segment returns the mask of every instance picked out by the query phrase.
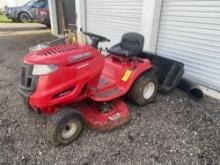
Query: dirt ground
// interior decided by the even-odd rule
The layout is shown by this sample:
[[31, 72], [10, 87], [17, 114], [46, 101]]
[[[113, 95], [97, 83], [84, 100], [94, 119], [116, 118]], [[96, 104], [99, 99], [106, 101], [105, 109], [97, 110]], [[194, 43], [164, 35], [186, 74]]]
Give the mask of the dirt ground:
[[33, 45], [53, 38], [49, 33], [35, 34], [2, 35], [2, 37], [0, 32], [0, 165], [15, 164], [21, 165], [30, 164], [40, 164], [45, 165], [52, 164], [63, 165], [67, 164], [96, 165], [153, 165], [165, 164], [172, 165], [220, 165], [220, 101], [206, 97], [200, 102], [196, 102], [192, 100], [183, 92], [176, 90], [169, 94], [163, 95], [159, 94], [156, 102], [147, 106], [142, 108], [135, 106], [128, 102], [132, 118], [130, 122], [124, 126], [114, 131], [107, 133], [101, 133], [85, 128], [79, 140], [66, 147], [55, 147], [49, 144], [45, 139], [45, 120], [40, 116], [28, 111], [25, 107], [19, 94], [20, 67], [22, 62], [23, 55], [27, 52], [27, 48]]

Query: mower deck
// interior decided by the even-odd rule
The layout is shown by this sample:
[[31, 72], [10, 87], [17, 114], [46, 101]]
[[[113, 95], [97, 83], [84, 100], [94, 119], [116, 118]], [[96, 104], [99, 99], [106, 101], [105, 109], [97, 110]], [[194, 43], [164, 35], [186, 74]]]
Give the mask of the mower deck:
[[[84, 103], [78, 106], [77, 108], [84, 119], [84, 121], [92, 128], [101, 131], [109, 131], [115, 129], [120, 126], [124, 124], [128, 121], [129, 117], [129, 113], [128, 109], [127, 104], [120, 99], [115, 99], [117, 100], [114, 100], [105, 104], [94, 102], [90, 102], [86, 104], [84, 104]], [[98, 104], [102, 104], [102, 106], [100, 105]]]

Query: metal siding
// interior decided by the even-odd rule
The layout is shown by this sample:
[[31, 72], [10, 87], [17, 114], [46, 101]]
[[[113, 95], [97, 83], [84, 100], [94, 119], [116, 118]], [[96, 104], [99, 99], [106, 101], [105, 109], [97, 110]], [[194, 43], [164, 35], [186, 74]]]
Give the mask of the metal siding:
[[142, 12], [143, 0], [90, 0], [86, 0], [86, 31], [96, 33], [107, 37], [112, 41], [109, 43], [101, 44], [103, 48], [108, 47], [109, 47], [120, 41], [122, 35], [127, 32], [138, 32], [140, 33], [141, 28]]
[[157, 48], [156, 50], [157, 54], [184, 62], [186, 72], [185, 76], [195, 81], [200, 84], [220, 91], [220, 0], [163, 0], [160, 22], [158, 37]]

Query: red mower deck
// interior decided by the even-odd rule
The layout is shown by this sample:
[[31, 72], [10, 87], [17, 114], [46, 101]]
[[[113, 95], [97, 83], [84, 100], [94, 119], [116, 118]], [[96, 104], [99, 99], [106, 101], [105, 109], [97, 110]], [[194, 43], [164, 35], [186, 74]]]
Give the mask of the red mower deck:
[[103, 111], [102, 113], [97, 104], [98, 103], [93, 102], [85, 104], [82, 105], [78, 107], [78, 109], [83, 117], [85, 122], [92, 128], [101, 131], [109, 131], [115, 129], [120, 126], [124, 124], [128, 121], [130, 115], [129, 114], [128, 107], [126, 103], [119, 99], [111, 101], [111, 105], [108, 107], [106, 108], [109, 108], [109, 111], [104, 113]]

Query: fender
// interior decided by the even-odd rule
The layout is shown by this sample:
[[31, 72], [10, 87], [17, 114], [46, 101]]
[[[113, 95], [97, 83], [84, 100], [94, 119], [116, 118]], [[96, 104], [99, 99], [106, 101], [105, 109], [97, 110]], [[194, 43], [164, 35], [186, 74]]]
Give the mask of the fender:
[[130, 89], [137, 78], [145, 72], [151, 70], [153, 67], [148, 59], [145, 59], [138, 62], [124, 62], [120, 63], [116, 62], [113, 60], [114, 56], [113, 55], [108, 57], [104, 60], [106, 60], [104, 69], [102, 73], [101, 79], [100, 81], [106, 82], [106, 84], [102, 84], [102, 82], [100, 82], [97, 88], [93, 88], [93, 90], [90, 94], [90, 98], [93, 100], [98, 101], [109, 101], [118, 97], [125, 95]]
[[30, 17], [30, 19], [34, 19], [34, 17], [32, 13], [30, 11], [26, 10], [23, 10], [17, 13], [16, 14], [16, 18], [19, 19], [20, 15], [23, 13], [25, 13], [29, 15]]

